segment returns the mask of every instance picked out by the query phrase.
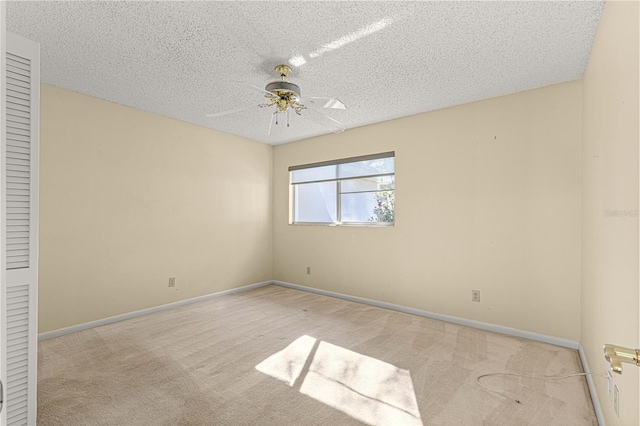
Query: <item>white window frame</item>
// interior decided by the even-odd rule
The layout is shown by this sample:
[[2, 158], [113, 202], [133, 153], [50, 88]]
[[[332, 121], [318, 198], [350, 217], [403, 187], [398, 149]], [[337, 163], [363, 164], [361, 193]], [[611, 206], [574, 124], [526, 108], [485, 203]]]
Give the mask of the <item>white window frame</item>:
[[[295, 187], [297, 184], [292, 182], [292, 172], [296, 170], [315, 168], [377, 159], [388, 158], [394, 158], [395, 164], [395, 151], [381, 153], [340, 159], [307, 164], [289, 167], [289, 181], [290, 195], [289, 224], [307, 226], [307, 225], [326, 226], [351, 226], [384, 227], [391, 227], [395, 226], [395, 216], [393, 222], [342, 222], [342, 210], [341, 195], [356, 192], [341, 192], [341, 186], [342, 182], [347, 180], [386, 176], [394, 176], [395, 181], [395, 166], [393, 173], [385, 173], [370, 175], [362, 175], [346, 178], [341, 178], [304, 182], [303, 184], [326, 182], [336, 182], [336, 222], [302, 222], [296, 221], [295, 212], [296, 201], [295, 196]], [[376, 191], [359, 191], [375, 193]], [[394, 186], [394, 197], [395, 195], [395, 184]]]

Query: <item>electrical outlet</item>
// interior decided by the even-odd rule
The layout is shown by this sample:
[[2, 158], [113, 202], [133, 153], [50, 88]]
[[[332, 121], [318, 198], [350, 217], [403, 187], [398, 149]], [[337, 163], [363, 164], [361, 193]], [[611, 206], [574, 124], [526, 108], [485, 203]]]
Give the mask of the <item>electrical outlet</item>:
[[311, 267], [309, 266], [307, 266], [306, 270], [306, 274], [309, 275], [311, 275]]
[[175, 277], [171, 277], [170, 276], [169, 281], [168, 287], [172, 288], [175, 287]]
[[478, 290], [472, 290], [472, 302], [480, 302], [480, 291]]
[[619, 390], [617, 386], [618, 385], [614, 385], [614, 410], [617, 417], [619, 417], [619, 401], [620, 399], [619, 394]]

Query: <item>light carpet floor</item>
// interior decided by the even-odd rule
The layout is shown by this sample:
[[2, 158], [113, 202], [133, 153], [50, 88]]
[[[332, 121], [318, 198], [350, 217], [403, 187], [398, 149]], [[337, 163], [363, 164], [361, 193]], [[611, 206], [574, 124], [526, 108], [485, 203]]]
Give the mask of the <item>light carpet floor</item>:
[[564, 375], [582, 372], [577, 351], [573, 350], [272, 285], [43, 341], [39, 345], [38, 398], [38, 425], [356, 425], [360, 424], [421, 425], [597, 425], [584, 376], [554, 382], [518, 377], [486, 377], [482, 383], [518, 399], [520, 403], [477, 386], [476, 379], [481, 374], [499, 372], [527, 375]]

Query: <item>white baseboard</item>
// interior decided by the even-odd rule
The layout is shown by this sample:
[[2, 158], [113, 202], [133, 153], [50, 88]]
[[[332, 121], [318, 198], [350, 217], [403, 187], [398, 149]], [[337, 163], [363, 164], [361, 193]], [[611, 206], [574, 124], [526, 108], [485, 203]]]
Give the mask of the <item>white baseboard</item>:
[[451, 316], [380, 301], [295, 284], [281, 281], [274, 280], [261, 282], [167, 304], [102, 319], [39, 334], [38, 339], [43, 340], [52, 338], [141, 316], [185, 305], [212, 299], [261, 287], [272, 284], [322, 295], [397, 311], [489, 331], [523, 338], [578, 350], [584, 372], [587, 373], [586, 378], [599, 425], [605, 426], [604, 418], [584, 351], [580, 343], [572, 340], [530, 332], [513, 328]]
[[273, 284], [318, 294], [370, 305], [425, 317], [494, 332], [523, 338], [578, 350], [584, 373], [587, 373], [586, 378], [595, 413], [600, 426], [605, 426], [604, 418], [595, 387], [589, 368], [584, 351], [580, 343], [572, 340], [530, 332], [508, 327], [451, 316], [379, 301], [324, 290], [290, 283], [279, 281], [273, 281]]
[[584, 372], [587, 373], [586, 378], [589, 390], [594, 408], [598, 422], [599, 426], [604, 426], [605, 424], [604, 417], [599, 401], [595, 386], [589, 367], [586, 357], [585, 353], [581, 344], [579, 344], [578, 350], [580, 358], [583, 368]]
[[209, 294], [197, 297], [174, 302], [167, 304], [128, 313], [114, 316], [102, 319], [68, 327], [38, 334], [38, 340], [44, 340], [76, 332], [117, 322], [145, 315], [164, 310], [216, 298], [223, 296], [253, 289], [272, 284], [272, 281], [265, 281], [240, 287]]
[[568, 348], [578, 350], [584, 373], [587, 373], [586, 378], [595, 413], [600, 426], [605, 426], [604, 416], [600, 405], [595, 386], [582, 345], [577, 341], [525, 331], [513, 328], [466, 319], [403, 306], [350, 295], [274, 280], [273, 284], [279, 285], [285, 287], [342, 299], [411, 314], [471, 327], [546, 343]]
[[530, 332], [513, 328], [447, 315], [380, 301], [300, 285], [281, 281], [274, 280], [256, 283], [244, 286], [154, 307], [127, 313], [39, 334], [39, 340], [43, 340], [56, 337], [75, 332], [121, 321], [176, 307], [220, 297], [261, 287], [272, 284], [313, 293], [397, 311], [485, 330], [542, 342], [579, 350], [583, 364], [586, 363], [580, 344], [572, 340]]
[[[281, 281], [274, 280], [261, 282], [210, 294], [174, 302], [167, 304], [93, 321], [39, 334], [38, 339], [43, 340], [60, 336], [129, 319], [172, 308], [249, 290], [273, 284], [327, 296], [397, 311], [485, 330], [547, 343], [574, 349], [581, 349], [580, 344], [572, 340], [530, 332], [513, 328], [446, 315], [390, 303], [305, 286]], [[581, 351], [581, 359], [586, 362]]]
[[579, 346], [579, 342], [568, 339], [545, 335], [503, 326], [446, 315], [375, 300], [314, 288], [286, 282], [273, 280], [272, 283], [281, 286], [346, 300], [397, 311], [466, 326], [484, 330], [551, 344], [578, 350]]

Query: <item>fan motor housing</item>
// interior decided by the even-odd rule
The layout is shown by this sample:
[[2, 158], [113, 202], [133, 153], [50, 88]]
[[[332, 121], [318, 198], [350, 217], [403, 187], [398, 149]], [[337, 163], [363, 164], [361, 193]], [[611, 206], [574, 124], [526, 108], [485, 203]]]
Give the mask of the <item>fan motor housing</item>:
[[279, 97], [286, 96], [290, 98], [299, 99], [300, 97], [300, 90], [299, 86], [293, 83], [285, 81], [274, 81], [267, 84], [265, 88], [266, 91], [273, 93]]

